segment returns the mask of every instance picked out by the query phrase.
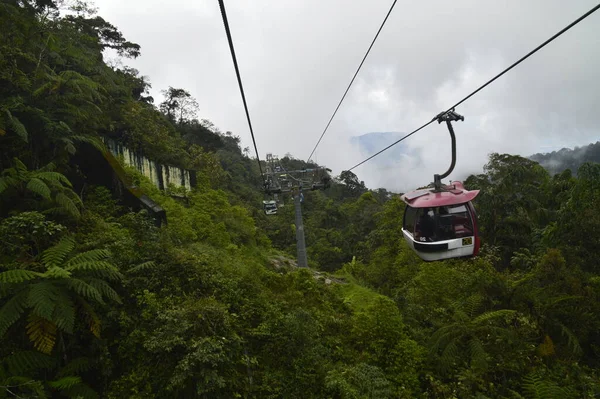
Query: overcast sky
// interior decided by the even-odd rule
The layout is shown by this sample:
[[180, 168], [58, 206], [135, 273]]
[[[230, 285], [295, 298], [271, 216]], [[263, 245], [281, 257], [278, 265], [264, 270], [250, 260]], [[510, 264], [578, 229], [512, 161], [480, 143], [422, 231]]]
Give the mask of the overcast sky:
[[[351, 137], [371, 132], [409, 132], [457, 101], [594, 6], [597, 0], [510, 0], [498, 1], [466, 0], [399, 1], [313, 159], [333, 169], [336, 174], [371, 155], [360, 151]], [[261, 159], [268, 151], [281, 156], [289, 152], [297, 158], [307, 159], [393, 0], [226, 0], [226, 7]], [[456, 180], [480, 172], [490, 152], [504, 152], [525, 155], [591, 143], [600, 139], [600, 10], [457, 109], [466, 119], [456, 124], [458, 163], [450, 178]], [[211, 119], [221, 130], [240, 135], [243, 144], [252, 146], [217, 0], [94, 0], [101, 16], [118, 27], [127, 39], [142, 45], [142, 57], [126, 63], [150, 78], [155, 98], [159, 99], [159, 91], [170, 86], [187, 89], [199, 101], [201, 118]], [[433, 174], [444, 172], [450, 160], [450, 140], [445, 125], [433, 124], [405, 141], [404, 154], [395, 164], [371, 162], [353, 170], [370, 188], [383, 187], [399, 192], [431, 182]]]

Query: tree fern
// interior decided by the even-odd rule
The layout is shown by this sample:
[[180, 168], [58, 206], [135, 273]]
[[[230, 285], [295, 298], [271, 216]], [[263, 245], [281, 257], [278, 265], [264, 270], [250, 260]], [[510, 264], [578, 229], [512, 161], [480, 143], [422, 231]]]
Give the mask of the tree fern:
[[55, 359], [45, 354], [43, 354], [37, 351], [21, 351], [9, 355], [4, 358], [3, 361], [11, 375], [25, 375], [31, 371], [42, 369], [50, 369], [55, 367], [56, 363]]
[[55, 202], [59, 205], [66, 211], [73, 216], [78, 218], [82, 215], [79, 210], [71, 198], [69, 198], [66, 194], [62, 192], [58, 192], [54, 198]]
[[20, 283], [34, 279], [42, 275], [41, 274], [33, 271], [22, 269], [13, 269], [0, 273], [0, 282], [7, 283]]
[[97, 271], [102, 270], [107, 271], [118, 272], [118, 270], [115, 266], [108, 262], [99, 260], [97, 261], [83, 261], [72, 264], [66, 267], [65, 269], [72, 272], [79, 271]]
[[122, 303], [120, 298], [116, 291], [108, 284], [104, 281], [99, 279], [89, 279], [89, 284], [100, 292], [102, 296], [116, 302], [120, 304]]
[[89, 358], [84, 357], [80, 357], [72, 360], [64, 367], [60, 371], [57, 376], [63, 377], [71, 375], [75, 375], [80, 374], [87, 371], [92, 368], [92, 364]]
[[103, 303], [102, 296], [98, 290], [90, 285], [84, 281], [76, 278], [71, 278], [67, 280], [66, 279], [66, 283], [69, 288], [74, 291], [79, 295], [87, 299], [92, 299], [99, 303]]
[[503, 309], [502, 310], [492, 311], [484, 313], [480, 315], [473, 319], [473, 324], [482, 324], [492, 320], [501, 318], [505, 318], [509, 316], [513, 316], [517, 313], [515, 310]]
[[35, 173], [35, 177], [50, 183], [59, 184], [68, 187], [72, 187], [71, 182], [62, 174], [57, 172], [49, 171], [41, 171]]
[[14, 296], [4, 304], [4, 305], [0, 310], [0, 337], [2, 337], [10, 327], [13, 324], [18, 320], [26, 308], [27, 302], [27, 291], [21, 291]]
[[85, 384], [80, 382], [81, 383], [76, 384], [69, 388], [64, 391], [66, 394], [73, 398], [94, 399], [100, 398], [99, 397], [98, 393], [92, 389], [92, 388]]
[[576, 335], [568, 328], [561, 322], [557, 322], [561, 330], [561, 335], [567, 338], [567, 343], [568, 347], [574, 355], [581, 355], [583, 352], [578, 339]]
[[49, 384], [51, 387], [59, 390], [62, 391], [66, 390], [82, 382], [80, 377], [76, 376], [65, 376], [67, 377], [63, 377], [58, 380], [54, 381], [50, 381]]
[[14, 116], [13, 116], [9, 110], [5, 110], [5, 114], [7, 115], [8, 125], [12, 131], [18, 135], [23, 141], [28, 142], [28, 133], [24, 125]]
[[156, 267], [156, 265], [154, 261], [148, 261], [146, 262], [145, 262], [130, 268], [127, 272], [130, 273], [136, 273], [142, 271], [150, 270]]
[[56, 266], [52, 266], [42, 275], [46, 278], [59, 279], [67, 279], [71, 277], [71, 273], [68, 271], [60, 267]]
[[38, 178], [32, 177], [27, 184], [26, 188], [30, 191], [41, 196], [46, 199], [51, 200], [51, 190], [45, 182]]
[[486, 370], [488, 366], [487, 355], [480, 340], [476, 338], [474, 338], [469, 341], [468, 345], [468, 349], [471, 360], [471, 366], [477, 369], [482, 370]]
[[56, 341], [56, 333], [57, 329], [54, 323], [44, 318], [38, 316], [34, 314], [30, 314], [29, 318], [29, 322], [26, 327], [28, 335], [35, 348], [44, 353], [49, 354], [51, 353]]
[[32, 285], [28, 293], [28, 307], [32, 308], [33, 313], [40, 317], [51, 320], [58, 298], [57, 287], [49, 281], [44, 281]]
[[68, 333], [73, 333], [75, 323], [76, 315], [76, 311], [75, 306], [72, 300], [63, 292], [59, 292], [58, 298], [51, 319], [54, 321], [58, 328]]
[[78, 302], [81, 307], [84, 316], [89, 325], [90, 331], [98, 338], [100, 338], [101, 322], [94, 310], [86, 301], [81, 298], [80, 297]]
[[526, 399], [564, 399], [570, 397], [569, 392], [559, 387], [556, 383], [545, 380], [537, 373], [533, 373], [523, 378], [523, 388]]
[[74, 248], [75, 244], [74, 240], [70, 237], [65, 237], [57, 244], [50, 248], [49, 248], [42, 253], [42, 260], [48, 268], [55, 266], [60, 267], [63, 263], [66, 258], [69, 254]]
[[96, 249], [84, 252], [83, 252], [72, 257], [66, 262], [65, 266], [68, 270], [69, 267], [81, 262], [93, 262], [102, 260], [108, 258], [110, 255], [110, 251], [103, 249]]

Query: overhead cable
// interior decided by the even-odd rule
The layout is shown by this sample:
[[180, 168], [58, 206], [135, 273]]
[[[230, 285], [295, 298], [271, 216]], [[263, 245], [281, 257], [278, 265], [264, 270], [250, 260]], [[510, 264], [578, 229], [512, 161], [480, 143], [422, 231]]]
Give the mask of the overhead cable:
[[387, 14], [377, 32], [375, 36], [356, 71], [353, 77], [345, 91], [342, 97], [334, 111], [320, 137], [307, 160], [307, 164], [310, 160], [328, 129], [330, 125], [341, 105], [360, 70], [368, 55], [379, 35], [395, 5], [398, 0], [394, 0]]
[[[449, 108], [446, 112], [448, 112], [460, 105], [499, 78], [538, 51], [557, 38], [596, 11], [600, 8], [600, 3], [581, 16], [531, 51], [491, 79], [465, 97]], [[435, 121], [437, 116], [430, 121], [381, 150], [362, 161], [351, 168], [347, 171], [351, 171], [354, 169], [370, 160], [409, 137], [416, 133]]]
[[252, 139], [256, 155], [259, 168], [261, 174], [261, 178], [263, 177], [263, 173], [258, 150], [249, 113], [241, 78], [233, 43], [228, 21], [225, 8], [224, 2], [223, 0], [219, 0], [219, 3], [223, 21], [226, 32], [231, 53], [239, 86], [241, 95], [243, 102], [248, 124]]

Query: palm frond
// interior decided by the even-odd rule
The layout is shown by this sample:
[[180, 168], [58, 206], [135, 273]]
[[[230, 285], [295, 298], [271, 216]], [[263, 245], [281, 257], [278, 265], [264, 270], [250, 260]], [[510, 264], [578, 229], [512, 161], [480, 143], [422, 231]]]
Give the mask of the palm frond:
[[61, 241], [52, 247], [45, 250], [42, 254], [42, 259], [45, 265], [49, 268], [53, 266], [60, 267], [69, 253], [74, 249], [75, 245], [74, 240], [70, 237], [64, 237]]
[[38, 277], [42, 276], [42, 274], [28, 270], [24, 269], [13, 269], [0, 273], [0, 282], [5, 283], [23, 283], [21, 282], [32, 280]]
[[22, 290], [5, 303], [3, 307], [0, 310], [0, 337], [2, 337], [10, 327], [13, 324], [19, 319], [26, 308], [27, 302], [27, 290]]
[[34, 314], [29, 314], [29, 322], [26, 327], [29, 338], [36, 349], [43, 353], [49, 354], [51, 353], [56, 341], [56, 325], [52, 322], [44, 318], [38, 316]]
[[29, 181], [26, 188], [34, 193], [39, 195], [46, 199], [51, 199], [51, 190], [45, 182], [40, 179], [33, 177]]
[[458, 357], [459, 353], [458, 347], [455, 341], [452, 341], [446, 346], [441, 355], [439, 364], [440, 368], [443, 373], [448, 373], [452, 368], [454, 364], [456, 358]]

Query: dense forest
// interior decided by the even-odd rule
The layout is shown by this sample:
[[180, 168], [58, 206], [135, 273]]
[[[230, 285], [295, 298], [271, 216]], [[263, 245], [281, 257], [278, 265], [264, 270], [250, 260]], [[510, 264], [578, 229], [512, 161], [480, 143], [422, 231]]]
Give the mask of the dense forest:
[[563, 148], [558, 151], [554, 151], [550, 153], [538, 153], [531, 156], [528, 158], [537, 162], [549, 171], [550, 174], [556, 174], [568, 169], [576, 172], [583, 163], [588, 162], [592, 162], [596, 163], [600, 162], [600, 141], [581, 147], [576, 147], [573, 149]]
[[[157, 105], [148, 94], [149, 80], [134, 69], [106, 65], [102, 51], [112, 49], [123, 58], [140, 56], [140, 47], [79, 1], [70, 12], [59, 12], [57, 0], [1, 0], [0, 5], [0, 389], [0, 398], [408, 398], [592, 398], [600, 396], [600, 164], [588, 163], [552, 176], [535, 161], [507, 154], [491, 154], [481, 174], [468, 177], [465, 187], [482, 190], [476, 201], [483, 245], [480, 255], [472, 259], [424, 263], [403, 242], [401, 228], [404, 206], [399, 196], [382, 189], [370, 190], [352, 172], [341, 173], [327, 191], [306, 192], [303, 208], [310, 269], [299, 269], [294, 265], [295, 243], [293, 206], [284, 206], [276, 216], [266, 217], [261, 209], [261, 177], [256, 164], [233, 133], [224, 133], [201, 116], [194, 98], [184, 88], [164, 88], [164, 101]], [[167, 211], [169, 224], [157, 227], [146, 211], [126, 207], [108, 187], [90, 184], [74, 159], [84, 144], [103, 150], [102, 137], [110, 137], [159, 162], [197, 171], [197, 186], [190, 192], [158, 189], [134, 170], [127, 170], [138, 186]], [[290, 156], [281, 160], [286, 168], [314, 167]]]

